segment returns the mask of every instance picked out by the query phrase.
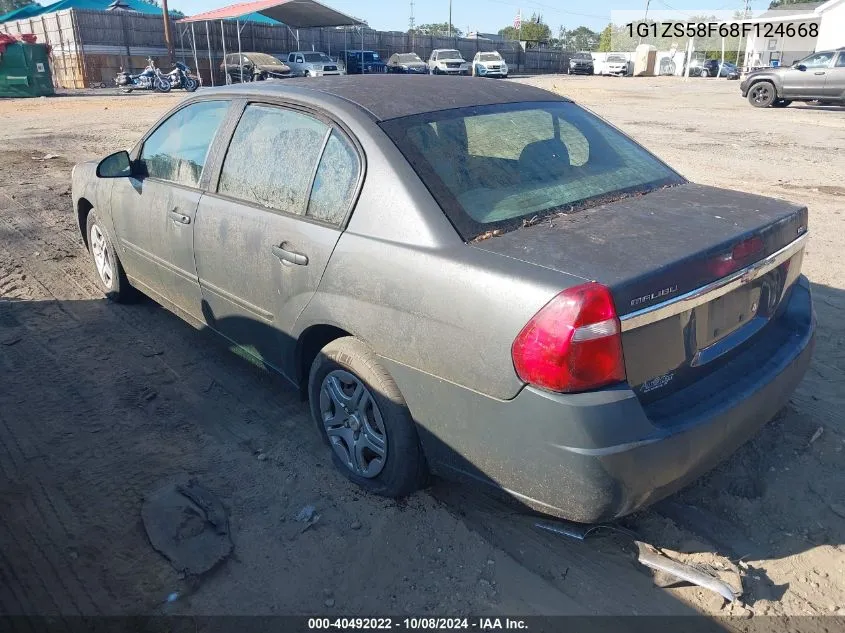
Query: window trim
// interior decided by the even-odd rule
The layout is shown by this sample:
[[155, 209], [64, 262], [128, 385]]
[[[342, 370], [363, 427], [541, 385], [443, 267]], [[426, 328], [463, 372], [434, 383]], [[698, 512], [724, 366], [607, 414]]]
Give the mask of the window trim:
[[234, 101], [230, 97], [210, 95], [191, 100], [187, 103], [181, 103], [164, 114], [140, 139], [130, 153], [130, 157], [133, 163], [139, 161], [145, 145], [149, 138], [173, 117], [183, 110], [198, 104], [208, 102], [222, 102], [227, 104], [227, 110], [210, 143], [201, 175], [196, 186], [188, 185], [151, 176], [144, 176], [137, 179], [142, 180], [148, 180], [193, 191], [205, 192], [206, 184], [216, 161], [216, 152], [224, 137], [224, 132], [231, 117]]
[[[290, 100], [266, 98], [256, 96], [239, 99], [233, 103], [232, 115], [227, 122], [226, 135], [222, 138], [219, 152], [205, 188], [204, 194], [240, 205], [334, 229], [345, 231], [352, 214], [357, 206], [362, 190], [366, 174], [366, 155], [358, 139], [340, 122], [322, 110]], [[218, 192], [219, 183], [224, 162], [238, 125], [246, 109], [250, 105], [275, 107], [300, 113], [315, 119], [327, 125], [328, 129], [322, 143], [321, 150], [312, 173], [302, 214], [295, 214], [266, 206]], [[307, 215], [307, 211], [319, 167], [328, 142], [333, 132], [337, 132], [352, 147], [358, 162], [358, 177], [349, 203], [339, 223], [328, 222]]]

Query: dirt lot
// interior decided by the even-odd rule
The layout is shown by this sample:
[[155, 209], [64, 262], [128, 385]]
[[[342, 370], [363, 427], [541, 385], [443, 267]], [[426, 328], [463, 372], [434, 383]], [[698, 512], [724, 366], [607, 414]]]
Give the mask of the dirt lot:
[[[635, 564], [625, 538], [602, 535], [582, 543], [540, 532], [512, 507], [456, 485], [440, 484], [401, 503], [363, 496], [334, 471], [297, 395], [280, 380], [265, 374], [148, 300], [128, 307], [108, 304], [99, 293], [70, 208], [70, 169], [74, 163], [127, 147], [182, 95], [115, 95], [105, 92], [26, 101], [0, 101], [0, 575], [0, 613], [122, 614], [127, 613], [244, 614], [677, 614], [752, 615], [694, 586], [654, 587], [666, 583]], [[806, 202], [810, 209], [812, 238], [803, 268], [813, 282], [819, 322], [817, 350], [812, 369], [787, 408], [758, 437], [716, 471], [673, 498], [704, 510], [702, 517], [674, 516], [677, 506], [665, 505], [625, 520], [649, 542], [715, 563], [740, 560], [744, 599], [756, 615], [845, 615], [845, 490], [845, 264], [845, 110], [796, 105], [782, 110], [756, 110], [739, 98], [737, 83], [718, 80], [633, 79], [554, 77], [530, 80], [567, 94], [612, 121], [694, 181]], [[191, 475], [220, 496], [230, 513], [235, 554], [214, 572], [201, 578], [183, 578], [149, 545], [139, 516], [142, 499], [162, 484]], [[306, 532], [293, 518], [306, 504], [314, 504], [321, 519]], [[736, 628], [751, 626], [756, 619], [731, 621]], [[175, 603], [164, 602], [171, 592], [181, 593]]]

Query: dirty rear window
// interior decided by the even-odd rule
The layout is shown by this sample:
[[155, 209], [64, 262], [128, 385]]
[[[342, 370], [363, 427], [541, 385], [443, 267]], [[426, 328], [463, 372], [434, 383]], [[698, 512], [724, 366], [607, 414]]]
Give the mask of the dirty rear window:
[[382, 126], [421, 177], [464, 239], [471, 239], [490, 230], [518, 228], [525, 221], [561, 212], [572, 212], [616, 197], [647, 192], [664, 186], [684, 182], [679, 175], [632, 140], [577, 105], [567, 102], [506, 104], [444, 111], [386, 121]]

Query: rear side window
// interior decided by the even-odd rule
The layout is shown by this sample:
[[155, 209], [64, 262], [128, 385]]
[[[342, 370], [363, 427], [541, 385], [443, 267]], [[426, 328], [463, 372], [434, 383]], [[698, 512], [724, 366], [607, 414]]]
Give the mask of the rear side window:
[[360, 170], [357, 154], [349, 142], [335, 131], [328, 140], [317, 171], [307, 211], [309, 217], [336, 225], [342, 222], [350, 206], [355, 192]]
[[302, 113], [273, 106], [249, 105], [244, 112], [233, 136], [223, 164], [217, 192], [248, 202], [287, 213], [302, 215], [305, 211], [312, 179], [329, 127], [324, 123]]
[[421, 177], [464, 239], [471, 239], [490, 230], [518, 228], [525, 221], [560, 212], [569, 212], [635, 193], [641, 194], [665, 186], [685, 182], [680, 176], [633, 141], [585, 110], [570, 102], [507, 104], [442, 111], [383, 122], [382, 126]]
[[144, 142], [140, 157], [146, 169], [147, 176], [191, 187], [197, 187], [199, 183], [210, 146], [229, 107], [229, 101], [205, 101], [186, 106], [174, 114], [158, 127]]
[[837, 67], [845, 67], [845, 52], [840, 52], [837, 59], [836, 66]]

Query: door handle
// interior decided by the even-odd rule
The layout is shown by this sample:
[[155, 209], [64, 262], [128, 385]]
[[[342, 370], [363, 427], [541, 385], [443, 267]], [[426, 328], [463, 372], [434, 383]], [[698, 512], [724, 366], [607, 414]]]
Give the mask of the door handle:
[[822, 75], [826, 74], [825, 71], [814, 72], [815, 75]]
[[304, 254], [291, 251], [285, 248], [286, 244], [284, 241], [281, 245], [272, 247], [273, 254], [282, 261], [292, 264], [303, 266], [308, 265], [308, 257]]
[[191, 223], [190, 217], [181, 213], [176, 209], [174, 209], [169, 212], [169, 215], [173, 221], [186, 225]]

